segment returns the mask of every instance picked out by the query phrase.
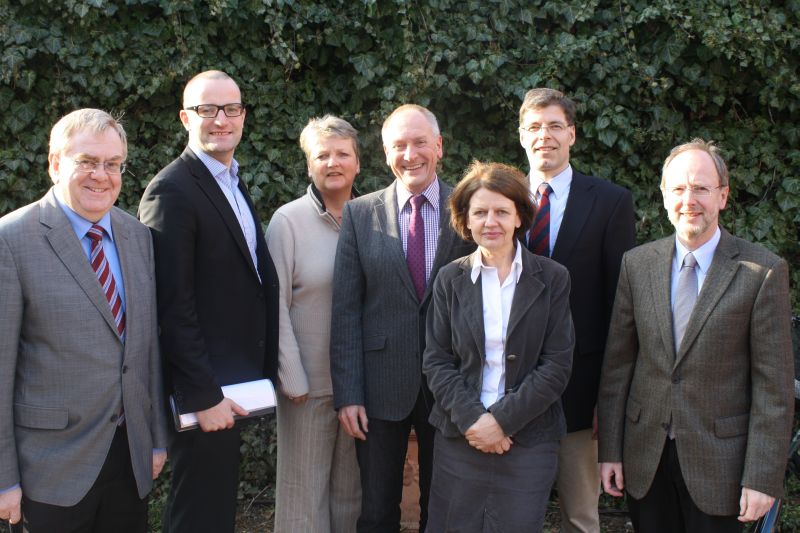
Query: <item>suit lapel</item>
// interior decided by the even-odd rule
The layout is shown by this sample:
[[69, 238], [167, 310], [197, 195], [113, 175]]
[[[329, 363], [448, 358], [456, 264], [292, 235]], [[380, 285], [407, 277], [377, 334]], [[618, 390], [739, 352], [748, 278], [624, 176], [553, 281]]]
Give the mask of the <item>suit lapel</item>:
[[509, 316], [509, 321], [507, 329], [507, 337], [508, 339], [518, 326], [526, 327], [530, 324], [520, 324], [530, 308], [538, 298], [544, 289], [544, 285], [540, 278], [541, 267], [535, 259], [523, 253], [522, 258], [523, 266], [521, 276], [519, 281], [516, 285]]
[[560, 263], [565, 264], [571, 254], [591, 211], [596, 198], [592, 190], [592, 185], [586, 180], [584, 175], [574, 171], [564, 214], [553, 251], [552, 258]]
[[684, 356], [702, 329], [706, 321], [734, 278], [739, 266], [738, 262], [734, 259], [738, 253], [738, 249], [733, 238], [725, 230], [721, 230], [721, 237], [716, 249], [714, 256], [691, 314], [681, 346], [677, 353], [676, 366]]
[[485, 341], [483, 315], [482, 290], [482, 280], [480, 276], [473, 284], [470, 274], [471, 270], [471, 260], [466, 260], [460, 266], [463, 274], [454, 279], [453, 284], [453, 292], [459, 309], [463, 312], [474, 340], [477, 347], [477, 353], [481, 354], [482, 358], [485, 358]]
[[665, 238], [656, 243], [647, 268], [650, 274], [650, 285], [655, 316], [662, 338], [662, 343], [666, 347], [665, 352], [669, 354], [675, 354], [671, 302], [671, 289], [672, 263], [675, 247], [674, 236]]
[[124, 219], [116, 209], [111, 209], [111, 221], [114, 238], [114, 242], [119, 260], [123, 278], [122, 282], [125, 293], [126, 338], [130, 338], [132, 326], [134, 330], [138, 327], [137, 320], [131, 318], [136, 316], [138, 299], [136, 288], [131, 285], [132, 280], [137, 279], [134, 272], [135, 266], [134, 254], [141, 253], [140, 251], [133, 249], [133, 244], [130, 238], [130, 229]]
[[[203, 163], [197, 157], [188, 146], [180, 157], [187, 163], [192, 174], [196, 179], [199, 186], [219, 214], [248, 264], [252, 273], [258, 277], [257, 272], [245, 240], [240, 224], [219, 185]], [[254, 212], [253, 207], [246, 190], [239, 180], [240, 189], [246, 200], [252, 217]]]
[[457, 241], [457, 237], [454, 231], [450, 231], [450, 220], [449, 197], [453, 189], [439, 178], [439, 185], [440, 189], [439, 198], [439, 227], [436, 250], [431, 272], [431, 278], [427, 284], [423, 301], [424, 301], [430, 296], [432, 289], [433, 281], [438, 270], [447, 263], [452, 256], [452, 250]]
[[83, 248], [76, 235], [71, 224], [59, 206], [51, 189], [40, 202], [40, 222], [49, 228], [45, 233], [45, 237], [56, 254], [84, 292], [103, 317], [116, 336], [117, 328], [107, 300], [98, 281], [96, 274], [92, 269]]
[[388, 249], [388, 259], [395, 267], [404, 285], [416, 300], [417, 298], [416, 292], [408, 268], [399, 229], [396, 190], [397, 185], [396, 181], [384, 190], [384, 194], [379, 196], [374, 206], [374, 214], [380, 229], [380, 235], [386, 235], [385, 242]]

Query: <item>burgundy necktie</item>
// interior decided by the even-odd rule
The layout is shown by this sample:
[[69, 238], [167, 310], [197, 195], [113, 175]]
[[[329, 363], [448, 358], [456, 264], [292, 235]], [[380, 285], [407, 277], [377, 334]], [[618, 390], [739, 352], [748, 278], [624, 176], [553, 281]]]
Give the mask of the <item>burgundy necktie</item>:
[[549, 257], [550, 252], [549, 248], [550, 226], [550, 209], [549, 194], [553, 191], [548, 183], [542, 183], [538, 189], [541, 197], [539, 203], [533, 226], [530, 232], [528, 243], [529, 250], [536, 254]]
[[88, 230], [87, 235], [91, 240], [90, 257], [90, 263], [97, 277], [110, 306], [112, 314], [114, 318], [119, 336], [123, 339], [125, 330], [125, 314], [122, 304], [122, 300], [108, 262], [104, 254], [102, 240], [104, 231], [102, 227], [96, 224]]
[[423, 195], [416, 195], [411, 197], [410, 201], [412, 209], [410, 217], [408, 232], [406, 258], [410, 274], [419, 300], [422, 301], [425, 292], [426, 282], [425, 241], [425, 236], [424, 221], [422, 215], [422, 206], [426, 199]]

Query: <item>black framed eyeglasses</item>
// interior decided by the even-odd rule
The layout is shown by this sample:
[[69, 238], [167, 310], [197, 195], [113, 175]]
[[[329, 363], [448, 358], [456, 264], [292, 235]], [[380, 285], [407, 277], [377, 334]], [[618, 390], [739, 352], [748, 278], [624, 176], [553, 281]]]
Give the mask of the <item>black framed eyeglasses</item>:
[[216, 118], [216, 117], [221, 109], [227, 117], [237, 117], [242, 115], [245, 109], [245, 104], [241, 103], [229, 103], [223, 105], [207, 104], [203, 104], [184, 108], [184, 110], [190, 110], [195, 112], [202, 118]]

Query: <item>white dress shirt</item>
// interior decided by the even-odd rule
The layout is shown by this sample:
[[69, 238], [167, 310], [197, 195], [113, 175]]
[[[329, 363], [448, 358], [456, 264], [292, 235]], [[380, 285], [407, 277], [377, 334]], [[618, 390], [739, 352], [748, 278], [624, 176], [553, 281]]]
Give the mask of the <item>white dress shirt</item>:
[[479, 248], [473, 252], [471, 262], [471, 282], [476, 283], [480, 275], [482, 292], [485, 345], [485, 357], [482, 374], [481, 402], [487, 409], [503, 397], [505, 389], [505, 342], [513, 296], [522, 271], [521, 244], [517, 241], [515, 255], [510, 273], [501, 285], [496, 267], [484, 266]]

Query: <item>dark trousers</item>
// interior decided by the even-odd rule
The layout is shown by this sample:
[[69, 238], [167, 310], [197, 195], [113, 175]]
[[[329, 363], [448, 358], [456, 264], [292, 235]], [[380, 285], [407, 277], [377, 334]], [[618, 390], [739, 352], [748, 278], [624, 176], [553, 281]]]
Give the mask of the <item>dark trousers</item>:
[[715, 516], [706, 514], [697, 507], [690, 496], [681, 472], [677, 450], [674, 440], [668, 438], [651, 488], [643, 498], [638, 500], [628, 495], [627, 500], [634, 529], [638, 533], [741, 533], [743, 524], [734, 516]]
[[147, 533], [147, 499], [140, 499], [131, 463], [126, 430], [124, 426], [117, 429], [106, 459], [95, 482], [84, 497], [75, 506], [63, 507], [35, 501], [25, 497], [23, 491], [22, 509], [25, 530], [30, 533]]
[[171, 486], [164, 511], [163, 528], [164, 533], [234, 533], [240, 457], [240, 422], [232, 429], [205, 433], [198, 429], [180, 433], [174, 436], [169, 452], [172, 469]]
[[356, 448], [362, 486], [362, 508], [357, 527], [358, 533], [395, 533], [400, 531], [400, 506], [402, 498], [403, 474], [409, 436], [412, 425], [417, 435], [421, 516], [420, 533], [424, 532], [427, 521], [427, 514], [432, 468], [434, 429], [428, 422], [429, 406], [421, 390], [414, 408], [405, 419], [398, 421], [391, 421], [369, 418], [367, 441], [356, 440]]

